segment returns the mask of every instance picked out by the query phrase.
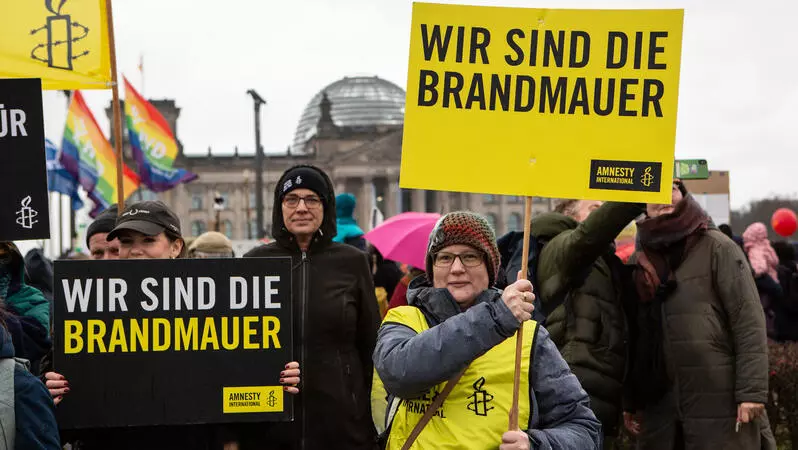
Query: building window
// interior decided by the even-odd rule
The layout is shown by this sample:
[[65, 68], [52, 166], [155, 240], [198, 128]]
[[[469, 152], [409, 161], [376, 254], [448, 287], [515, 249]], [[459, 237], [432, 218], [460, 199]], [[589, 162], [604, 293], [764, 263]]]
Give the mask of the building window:
[[483, 202], [486, 204], [493, 204], [497, 203], [497, 199], [496, 195], [490, 194], [484, 194], [483, 197]]
[[508, 203], [515, 204], [519, 204], [524, 202], [523, 197], [519, 196], [508, 196], [507, 201]]
[[249, 199], [249, 203], [248, 207], [251, 209], [255, 209], [256, 207], [256, 193], [254, 192], [249, 192], [249, 196], [248, 194]]
[[245, 237], [248, 239], [256, 239], [258, 238], [257, 227], [257, 219], [253, 219], [249, 221], [249, 229], [245, 231]]
[[191, 223], [191, 230], [192, 236], [198, 236], [202, 234], [206, 231], [206, 225], [203, 221], [197, 220], [196, 220]]
[[496, 215], [492, 213], [489, 213], [485, 216], [489, 224], [494, 230], [495, 231], [496, 230], [496, 226], [497, 220]]
[[511, 213], [508, 220], [508, 231], [521, 231], [522, 227], [522, 219], [520, 213]]
[[224, 220], [223, 223], [223, 227], [222, 231], [228, 239], [232, 239], [233, 237], [233, 225], [232, 221], [228, 220]]
[[202, 210], [203, 208], [203, 199], [202, 194], [197, 193], [193, 193], [192, 195], [191, 204], [191, 210]]

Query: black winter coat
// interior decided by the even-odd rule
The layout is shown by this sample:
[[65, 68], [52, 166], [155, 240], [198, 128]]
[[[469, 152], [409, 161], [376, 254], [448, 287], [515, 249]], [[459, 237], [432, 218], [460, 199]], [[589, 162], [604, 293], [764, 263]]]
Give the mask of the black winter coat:
[[259, 427], [260, 443], [252, 448], [298, 449], [311, 450], [332, 449], [371, 450], [375, 448], [376, 436], [370, 413], [370, 392], [373, 367], [372, 358], [380, 318], [367, 255], [352, 246], [332, 242], [336, 229], [333, 185], [322, 171], [329, 190], [324, 197], [324, 220], [306, 253], [301, 251], [294, 238], [285, 228], [282, 215], [279, 187], [283, 186], [283, 180], [277, 183], [274, 200], [273, 235], [277, 241], [249, 251], [244, 257], [291, 256], [293, 261], [292, 277], [294, 317], [295, 354], [301, 368], [300, 393], [294, 398], [295, 422]]

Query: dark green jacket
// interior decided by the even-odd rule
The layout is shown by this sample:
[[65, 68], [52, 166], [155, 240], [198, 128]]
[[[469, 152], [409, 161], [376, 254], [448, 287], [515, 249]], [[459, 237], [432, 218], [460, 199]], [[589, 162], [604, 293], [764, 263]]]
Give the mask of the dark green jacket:
[[[649, 405], [643, 411], [643, 422], [653, 430], [662, 430], [680, 420], [686, 449], [699, 448], [715, 448], [727, 450], [759, 450], [759, 426], [744, 425], [736, 432], [737, 405], [743, 402], [768, 403], [768, 350], [764, 314], [750, 269], [741, 248], [719, 231], [711, 229], [703, 234], [687, 252], [673, 276], [677, 289], [662, 303], [665, 360], [672, 386], [671, 394], [655, 405]], [[638, 442], [644, 449], [673, 449], [673, 440], [664, 433], [646, 432], [645, 425]]]
[[41, 291], [26, 284], [24, 278], [25, 267], [23, 258], [17, 247], [12, 244], [9, 245], [12, 254], [10, 259], [8, 268], [11, 274], [11, 282], [9, 287], [8, 296], [4, 301], [7, 308], [19, 316], [25, 316], [35, 318], [49, 333], [50, 327], [50, 304]]
[[[570, 217], [556, 213], [543, 214], [532, 220], [532, 234], [538, 239], [546, 242], [541, 252], [536, 275], [546, 316], [546, 328], [571, 369], [591, 398], [591, 408], [602, 423], [605, 435], [610, 436], [616, 432], [621, 410], [623, 380], [627, 362], [626, 321], [618, 278], [620, 274], [611, 272], [606, 256], [614, 259], [614, 240], [623, 228], [644, 211], [641, 204], [607, 203], [593, 212], [581, 225]], [[563, 296], [566, 302], [551, 310]], [[613, 272], [621, 264], [613, 265]]]

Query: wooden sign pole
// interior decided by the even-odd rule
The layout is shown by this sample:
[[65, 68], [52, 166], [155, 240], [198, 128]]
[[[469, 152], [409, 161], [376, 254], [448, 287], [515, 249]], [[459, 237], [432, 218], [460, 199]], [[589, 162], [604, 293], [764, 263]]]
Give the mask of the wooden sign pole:
[[[520, 388], [521, 366], [523, 356], [523, 339], [524, 323], [522, 322], [518, 329], [516, 337], [516, 348], [512, 406], [509, 413], [509, 431], [520, 430], [519, 423], [519, 400]], [[528, 272], [528, 263], [531, 229], [531, 222], [533, 197], [526, 197], [525, 201], [524, 230], [521, 273], [518, 279], [526, 279]]]

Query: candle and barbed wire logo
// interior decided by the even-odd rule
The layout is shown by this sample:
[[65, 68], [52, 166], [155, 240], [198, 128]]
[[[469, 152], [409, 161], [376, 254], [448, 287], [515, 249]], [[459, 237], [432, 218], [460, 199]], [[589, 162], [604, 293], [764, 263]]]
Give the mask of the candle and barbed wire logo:
[[266, 400], [266, 405], [272, 408], [276, 405], [278, 401], [278, 397], [275, 394], [275, 390], [270, 390], [269, 395]]
[[485, 377], [481, 377], [471, 386], [474, 388], [474, 392], [470, 397], [467, 397], [473, 401], [467, 405], [467, 408], [479, 416], [487, 416], [488, 411], [495, 409], [488, 404], [494, 399], [494, 396], [490, 394], [485, 390], [483, 388], [486, 381]]
[[74, 61], [89, 54], [89, 50], [81, 51], [75, 48], [75, 44], [87, 37], [89, 33], [89, 28], [73, 19], [70, 14], [62, 14], [62, 9], [67, 0], [60, 0], [57, 8], [53, 8], [53, 0], [45, 0], [45, 7], [53, 15], [47, 16], [46, 21], [41, 27], [31, 30], [30, 35], [41, 35], [42, 32], [46, 32], [46, 40], [38, 44], [31, 50], [30, 57], [39, 62], [46, 63], [48, 67], [72, 71]]
[[653, 183], [655, 178], [653, 174], [652, 176], [651, 170], [652, 172], [652, 167], [650, 166], [645, 168], [644, 173], [641, 177], [641, 184], [644, 186], [648, 187], [652, 186]]
[[38, 216], [38, 212], [31, 208], [30, 204], [32, 200], [30, 196], [26, 196], [21, 202], [21, 210], [17, 211], [17, 216], [16, 223], [22, 227], [26, 229], [32, 229], [34, 224], [39, 222], [34, 218]]

